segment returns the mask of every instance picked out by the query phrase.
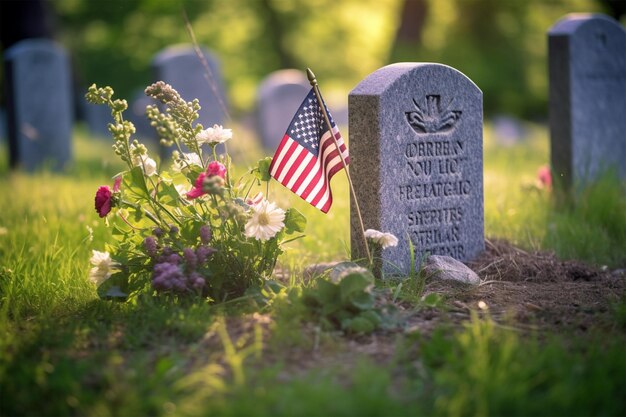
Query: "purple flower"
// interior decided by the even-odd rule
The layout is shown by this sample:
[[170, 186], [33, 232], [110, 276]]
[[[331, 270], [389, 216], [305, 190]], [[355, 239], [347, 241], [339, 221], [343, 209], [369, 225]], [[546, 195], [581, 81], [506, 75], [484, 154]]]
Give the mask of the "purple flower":
[[184, 283], [184, 274], [178, 266], [174, 264], [166, 262], [158, 263], [154, 266], [152, 277], [152, 286], [158, 291], [167, 291], [173, 289], [180, 290], [184, 290], [186, 287]]
[[143, 243], [147, 254], [151, 257], [156, 257], [157, 253], [157, 245], [156, 241], [152, 236], [151, 238], [150, 236], [145, 238]]
[[198, 262], [201, 264], [205, 263], [208, 258], [209, 257], [218, 250], [211, 247], [205, 246], [199, 246], [196, 250], [196, 254]]
[[197, 264], [197, 258], [196, 254], [193, 249], [189, 248], [185, 248], [183, 251], [183, 256], [187, 265], [189, 269], [195, 269], [195, 268]]
[[207, 244], [209, 243], [212, 238], [212, 231], [210, 227], [210, 226], [205, 225], [200, 228], [199, 232], [202, 243]]

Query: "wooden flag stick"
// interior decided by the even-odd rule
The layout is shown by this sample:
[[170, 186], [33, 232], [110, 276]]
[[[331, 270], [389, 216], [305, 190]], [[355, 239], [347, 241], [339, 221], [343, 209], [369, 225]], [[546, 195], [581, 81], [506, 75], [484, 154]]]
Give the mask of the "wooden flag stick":
[[332, 126], [319, 90], [319, 87], [315, 76], [311, 69], [307, 67], [307, 76], [310, 83], [313, 88], [323, 115], [327, 127], [337, 149], [345, 172], [348, 180], [350, 190], [352, 195], [360, 225], [361, 233], [370, 267], [373, 267], [373, 261], [365, 233], [364, 225], [361, 213], [347, 165], [343, 156], [341, 150], [334, 133]]

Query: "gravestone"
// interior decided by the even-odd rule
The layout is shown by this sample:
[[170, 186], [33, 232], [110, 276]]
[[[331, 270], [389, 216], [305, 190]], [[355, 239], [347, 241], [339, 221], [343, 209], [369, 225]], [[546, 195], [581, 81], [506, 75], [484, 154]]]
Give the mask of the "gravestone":
[[152, 63], [154, 78], [155, 82], [161, 80], [173, 86], [180, 94], [182, 98], [188, 101], [198, 98], [201, 106], [198, 122], [206, 128], [211, 127], [215, 124], [223, 124], [228, 112], [222, 76], [218, 61], [206, 48], [202, 52], [208, 68], [208, 72], [199, 56], [191, 46], [179, 45], [166, 48], [155, 56]]
[[549, 51], [549, 77], [550, 81], [549, 102], [552, 170], [555, 181], [566, 187], [581, 186], [592, 181], [608, 169], [615, 169], [621, 178], [626, 178], [626, 32], [622, 26], [606, 15], [572, 14], [566, 16], [551, 28], [548, 35]]
[[82, 110], [85, 122], [90, 133], [94, 137], [101, 139], [110, 139], [110, 133], [108, 130], [108, 124], [112, 122], [111, 110], [108, 106], [104, 105], [88, 103], [83, 97], [81, 104], [82, 104]]
[[143, 90], [134, 93], [129, 104], [128, 112], [128, 119], [134, 124], [136, 131], [135, 136], [141, 140], [151, 142], [156, 145], [157, 141], [157, 136], [156, 129], [150, 125], [150, 121], [146, 115], [146, 107], [149, 105], [155, 105], [157, 104], [155, 100], [145, 94]]
[[311, 88], [311, 85], [302, 71], [287, 69], [273, 72], [262, 81], [257, 92], [257, 130], [262, 144], [266, 149], [275, 150], [280, 143], [295, 113]]
[[[397, 246], [384, 249], [377, 255], [376, 273], [407, 275], [410, 269], [410, 239], [418, 262], [428, 254], [446, 255], [462, 261], [470, 260], [484, 250], [483, 178], [483, 129], [482, 92], [472, 81], [459, 71], [446, 65], [427, 63], [398, 63], [381, 68], [368, 76], [349, 93], [350, 171], [366, 229], [370, 228], [394, 234], [400, 240]], [[353, 259], [363, 258], [365, 254], [358, 218], [352, 200], [351, 221], [351, 246]]]
[[0, 143], [4, 142], [6, 139], [7, 134], [6, 131], [6, 116], [5, 112], [3, 108], [0, 108]]
[[18, 42], [7, 50], [4, 56], [6, 73], [7, 103], [7, 126], [9, 142], [10, 166], [15, 167], [20, 166], [27, 170], [31, 171], [49, 163], [51, 168], [58, 170], [63, 168], [71, 159], [71, 146], [73, 115], [70, 69], [68, 57], [64, 50], [52, 41], [43, 39], [29, 39]]

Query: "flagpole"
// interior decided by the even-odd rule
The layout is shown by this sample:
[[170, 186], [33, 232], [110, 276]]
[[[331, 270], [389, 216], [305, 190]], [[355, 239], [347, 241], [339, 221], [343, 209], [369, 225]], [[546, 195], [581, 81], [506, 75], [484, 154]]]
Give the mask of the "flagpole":
[[327, 127], [336, 147], [348, 180], [350, 190], [352, 195], [360, 225], [361, 233], [365, 248], [369, 264], [371, 267], [373, 265], [373, 261], [365, 233], [364, 225], [361, 213], [347, 165], [343, 156], [341, 150], [334, 133], [326, 109], [324, 105], [316, 78], [314, 74], [310, 68], [307, 68], [307, 76], [310, 83], [313, 88], [323, 115]]

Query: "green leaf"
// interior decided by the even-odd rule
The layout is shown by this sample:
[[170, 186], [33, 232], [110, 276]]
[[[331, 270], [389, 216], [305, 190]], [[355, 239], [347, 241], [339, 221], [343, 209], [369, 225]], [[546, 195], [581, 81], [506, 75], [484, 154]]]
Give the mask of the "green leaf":
[[199, 175], [202, 171], [202, 168], [197, 166], [198, 165], [191, 165], [188, 170], [187, 169], [185, 175], [190, 182], [191, 184], [195, 184], [196, 181]]
[[307, 222], [306, 217], [295, 208], [291, 208], [286, 211], [284, 223], [287, 233], [290, 234], [294, 232], [304, 232]]
[[381, 316], [375, 311], [371, 310], [367, 310], [369, 311], [362, 312], [359, 316], [365, 318], [371, 322], [377, 327], [381, 324], [382, 320]]
[[143, 191], [147, 196], [148, 192], [145, 180], [143, 170], [138, 166], [133, 168], [130, 172], [131, 181], [133, 186], [137, 187]]
[[426, 306], [431, 307], [437, 307], [441, 305], [443, 301], [443, 296], [437, 293], [431, 293], [423, 297], [422, 301]]
[[174, 185], [170, 183], [161, 182], [159, 187], [160, 187], [158, 195], [159, 201], [163, 204], [171, 205], [175, 205], [178, 200], [179, 196], [180, 196]]
[[362, 292], [366, 292], [367, 288], [371, 285], [370, 279], [363, 274], [356, 272], [343, 277], [339, 284], [341, 297], [342, 302], [349, 302], [354, 294]]
[[350, 303], [355, 307], [361, 310], [368, 310], [373, 308], [375, 302], [373, 294], [366, 292], [360, 292], [353, 294], [350, 298]]
[[200, 229], [203, 225], [203, 223], [193, 220], [184, 222], [181, 229], [181, 236], [187, 241], [191, 242], [195, 242], [199, 237], [200, 233]]
[[341, 309], [342, 305], [340, 294], [340, 290], [338, 286], [321, 278], [317, 280], [317, 297], [319, 301], [322, 306], [322, 314], [329, 315]]
[[258, 168], [257, 166], [258, 171], [255, 172], [255, 175], [259, 180], [267, 182], [271, 179], [269, 168], [273, 159], [270, 157], [265, 157], [267, 158], [260, 159], [258, 162]]
[[98, 296], [102, 299], [114, 299], [124, 301], [127, 297], [128, 278], [128, 274], [124, 272], [117, 272], [99, 286], [97, 290]]
[[376, 325], [366, 318], [364, 317], [358, 316], [350, 320], [344, 320], [342, 323], [342, 328], [347, 331], [355, 333], [369, 333], [376, 329]]

